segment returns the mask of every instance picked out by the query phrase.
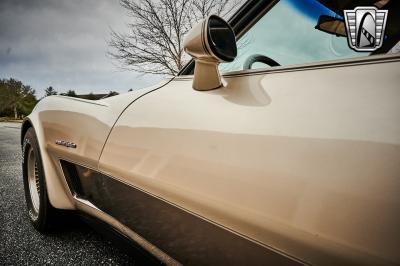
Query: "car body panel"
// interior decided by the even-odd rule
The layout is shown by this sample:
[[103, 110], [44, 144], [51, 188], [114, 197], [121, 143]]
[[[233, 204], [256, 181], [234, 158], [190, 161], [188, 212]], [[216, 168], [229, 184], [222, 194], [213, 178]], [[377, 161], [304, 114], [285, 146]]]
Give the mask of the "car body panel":
[[[380, 55], [361, 58], [225, 73], [222, 80], [223, 87], [209, 91], [195, 91], [194, 76], [179, 76], [152, 87], [105, 99], [94, 101], [58, 96], [44, 97], [24, 123], [22, 133], [30, 125], [34, 126], [40, 147], [50, 203], [58, 209], [75, 209], [100, 219], [131, 240], [136, 242], [166, 265], [190, 264], [195, 265], [396, 265], [400, 264], [400, 226], [400, 65], [400, 55]], [[248, 1], [231, 20], [236, 36], [240, 37], [278, 1]], [[221, 75], [217, 70], [217, 60], [213, 56], [213, 73], [205, 67], [196, 78], [206, 82]], [[192, 73], [193, 61], [181, 70], [180, 75]]]
[[400, 56], [374, 56], [365, 58], [303, 66], [275, 68], [271, 70], [240, 72], [225, 76], [227, 87], [211, 91], [196, 91], [192, 89], [192, 77], [177, 78], [166, 86], [143, 97], [127, 108], [115, 124], [102, 153], [99, 164], [99, 171], [236, 233], [244, 236], [261, 245], [278, 250], [290, 256], [314, 265], [358, 264], [362, 265], [395, 264], [400, 263], [399, 248], [400, 200], [400, 106], [397, 101], [400, 97]]
[[[87, 100], [63, 96], [54, 96], [46, 97], [39, 102], [32, 113], [26, 118], [26, 123], [31, 123], [34, 128], [39, 141], [41, 154], [46, 178], [46, 183], [50, 202], [54, 207], [62, 209], [75, 209], [72, 196], [67, 187], [59, 162], [60, 158], [76, 161], [97, 169], [100, 156], [105, 142], [115, 122], [124, 109], [136, 99], [145, 94], [166, 84], [166, 80], [154, 86], [120, 95], [96, 101]], [[76, 144], [76, 148], [69, 148], [55, 144], [57, 140], [67, 141]]]

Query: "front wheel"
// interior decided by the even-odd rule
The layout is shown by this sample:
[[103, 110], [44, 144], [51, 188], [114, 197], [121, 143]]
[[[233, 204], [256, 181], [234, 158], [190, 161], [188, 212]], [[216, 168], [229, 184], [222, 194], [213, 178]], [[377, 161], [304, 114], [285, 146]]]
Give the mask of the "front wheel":
[[45, 177], [41, 156], [37, 139], [35, 132], [33, 128], [29, 128], [25, 134], [22, 148], [23, 156], [22, 164], [23, 172], [23, 180], [25, 192], [25, 196], [29, 217], [32, 223], [37, 230], [41, 232], [45, 232], [56, 225], [57, 221], [57, 210], [51, 206], [48, 197], [46, 186]]

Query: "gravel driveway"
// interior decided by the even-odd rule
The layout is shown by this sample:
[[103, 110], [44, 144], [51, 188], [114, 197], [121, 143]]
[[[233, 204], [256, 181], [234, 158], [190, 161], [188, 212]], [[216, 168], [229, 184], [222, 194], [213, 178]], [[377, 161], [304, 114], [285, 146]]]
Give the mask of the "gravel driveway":
[[26, 210], [22, 179], [21, 162], [20, 135], [20, 124], [16, 123], [0, 123], [0, 265], [131, 265], [135, 264], [133, 257], [127, 255], [83, 223], [78, 220], [65, 231], [44, 235], [37, 232], [29, 222]]

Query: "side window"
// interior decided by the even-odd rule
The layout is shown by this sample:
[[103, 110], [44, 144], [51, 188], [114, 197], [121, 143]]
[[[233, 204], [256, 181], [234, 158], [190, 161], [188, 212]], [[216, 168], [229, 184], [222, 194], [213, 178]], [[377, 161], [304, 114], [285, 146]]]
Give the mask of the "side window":
[[364, 56], [368, 56], [370, 53], [360, 52], [356, 52], [349, 48], [346, 37], [338, 36], [324, 32], [315, 28], [321, 15], [325, 15], [339, 19], [343, 18], [316, 0], [281, 0], [272, 7], [245, 35], [241, 37], [237, 44], [238, 48], [238, 56], [233, 62], [221, 64], [220, 69], [222, 73], [246, 69], [264, 68], [273, 66], [278, 64], [282, 66], [332, 60]]

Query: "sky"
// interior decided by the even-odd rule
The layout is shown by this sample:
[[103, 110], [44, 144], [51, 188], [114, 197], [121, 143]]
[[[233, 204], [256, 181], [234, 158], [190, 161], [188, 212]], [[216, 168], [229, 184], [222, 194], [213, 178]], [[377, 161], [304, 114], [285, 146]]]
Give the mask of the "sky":
[[116, 65], [117, 62], [110, 58], [107, 54], [111, 28], [119, 32], [127, 32], [126, 24], [130, 20], [117, 0], [70, 0], [66, 1], [56, 0], [0, 0], [0, 78], [15, 78], [34, 88], [39, 98], [44, 95], [45, 88], [51, 86], [59, 92], [64, 92], [73, 88], [79, 95], [92, 92], [99, 93], [111, 91], [126, 92], [129, 88], [136, 89], [152, 85], [160, 81], [163, 77], [152, 75], [144, 75], [132, 71], [122, 70]]

